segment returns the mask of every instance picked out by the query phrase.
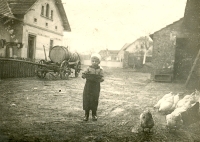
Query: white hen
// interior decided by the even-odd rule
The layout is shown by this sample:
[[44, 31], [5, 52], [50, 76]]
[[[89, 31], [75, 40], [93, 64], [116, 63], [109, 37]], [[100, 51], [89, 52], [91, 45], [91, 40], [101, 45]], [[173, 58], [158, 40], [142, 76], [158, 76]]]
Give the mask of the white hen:
[[183, 108], [177, 108], [170, 114], [166, 115], [166, 119], [167, 125], [166, 124], [167, 128], [171, 131], [172, 130], [176, 130], [180, 128], [183, 124], [183, 119], [182, 121], [181, 113], [185, 112], [186, 110]]
[[199, 102], [197, 102], [199, 98], [199, 93], [196, 89], [196, 91], [191, 94], [192, 95], [187, 95], [177, 103], [176, 108], [171, 114], [169, 114], [166, 116], [167, 126], [170, 130], [172, 129], [176, 130], [179, 129], [182, 125], [187, 124], [194, 123], [191, 121], [195, 121], [194, 122], [199, 119]]
[[197, 103], [196, 95], [195, 94], [197, 93], [193, 92], [192, 94], [184, 96], [184, 98], [179, 101], [176, 106], [176, 108], [185, 108], [186, 110], [192, 106], [192, 103], [193, 105], [196, 101]]
[[174, 102], [172, 108], [173, 111], [176, 107], [179, 101], [182, 97], [183, 94], [182, 93], [178, 93], [178, 94], [174, 96]]
[[172, 96], [173, 96], [172, 92], [169, 93], [164, 95], [154, 106], [154, 108], [159, 109], [160, 107], [160, 105], [164, 99], [166, 99]]
[[182, 121], [181, 114], [179, 113], [173, 113], [166, 115], [166, 119], [167, 125], [166, 125], [169, 130], [172, 131], [170, 130], [175, 130], [175, 131], [180, 128], [183, 124], [183, 119]]
[[168, 93], [170, 94], [167, 94], [161, 99], [159, 101], [154, 107], [154, 108], [158, 108], [158, 111], [165, 114], [169, 114], [170, 113], [175, 109], [178, 102], [183, 94], [184, 93], [179, 93], [176, 95], [172, 94], [172, 92]]
[[172, 108], [173, 110], [174, 100], [174, 96], [170, 96], [172, 97], [169, 97], [165, 99], [163, 99], [161, 103], [159, 108], [159, 112], [166, 114], [170, 113], [172, 110], [173, 112]]

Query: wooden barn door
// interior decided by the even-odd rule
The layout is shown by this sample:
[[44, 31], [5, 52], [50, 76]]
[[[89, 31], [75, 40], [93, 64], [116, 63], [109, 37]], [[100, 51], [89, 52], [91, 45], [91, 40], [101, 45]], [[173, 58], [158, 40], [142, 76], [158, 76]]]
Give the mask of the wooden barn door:
[[29, 35], [28, 38], [28, 49], [27, 58], [28, 58], [33, 60], [35, 57], [35, 42], [36, 36], [32, 35]]

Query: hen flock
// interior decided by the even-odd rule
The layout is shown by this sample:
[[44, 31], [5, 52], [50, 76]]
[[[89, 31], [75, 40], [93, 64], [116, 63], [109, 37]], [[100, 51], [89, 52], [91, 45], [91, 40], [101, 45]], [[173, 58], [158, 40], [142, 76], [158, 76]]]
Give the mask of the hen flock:
[[[166, 115], [166, 125], [169, 130], [176, 130], [180, 128], [180, 127], [184, 125], [188, 125], [196, 122], [200, 120], [199, 109], [200, 96], [200, 92], [196, 90], [191, 94], [189, 95], [185, 95], [182, 93], [175, 94], [171, 92], [167, 94], [166, 94], [154, 105], [154, 109], [157, 109], [159, 113]], [[150, 130], [154, 125], [154, 121], [151, 113], [148, 109], [147, 111], [144, 111], [140, 116], [140, 126], [144, 129], [148, 128], [150, 132]]]

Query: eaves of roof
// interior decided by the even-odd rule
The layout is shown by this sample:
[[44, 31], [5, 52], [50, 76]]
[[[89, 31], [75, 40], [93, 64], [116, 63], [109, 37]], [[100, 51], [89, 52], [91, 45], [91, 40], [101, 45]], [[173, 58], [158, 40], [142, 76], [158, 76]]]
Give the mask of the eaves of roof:
[[56, 0], [56, 4], [58, 8], [63, 21], [63, 26], [65, 31], [71, 31], [71, 30], [68, 20], [66, 13], [61, 0]]
[[33, 4], [38, 0], [7, 0], [9, 6], [13, 14], [16, 15], [14, 14], [18, 15], [22, 14], [23, 15], [29, 10], [32, 5], [33, 7]]
[[157, 31], [156, 31], [148, 36], [152, 37], [150, 38], [153, 39], [153, 35], [166, 28], [172, 26], [172, 25], [177, 23], [183, 20], [183, 18], [180, 18], [180, 19], [164, 27]]
[[11, 9], [10, 9], [6, 0], [0, 0], [0, 13], [1, 17], [9, 17], [14, 18], [13, 13], [12, 15]]
[[119, 52], [123, 50], [130, 45], [130, 43], [126, 43], [120, 50]]
[[141, 37], [135, 40], [135, 41], [131, 43], [123, 49], [125, 51], [126, 50], [137, 41], [140, 40], [141, 40], [145, 37]]
[[[8, 5], [10, 8], [10, 12], [14, 14], [12, 15], [25, 15], [30, 8], [38, 1], [36, 0], [0, 0], [0, 2], [3, 1], [7, 1]], [[67, 31], [71, 31], [71, 30], [66, 14], [61, 0], [55, 0], [55, 3], [58, 8], [60, 14], [62, 18], [64, 30]], [[4, 6], [5, 8], [5, 3]]]

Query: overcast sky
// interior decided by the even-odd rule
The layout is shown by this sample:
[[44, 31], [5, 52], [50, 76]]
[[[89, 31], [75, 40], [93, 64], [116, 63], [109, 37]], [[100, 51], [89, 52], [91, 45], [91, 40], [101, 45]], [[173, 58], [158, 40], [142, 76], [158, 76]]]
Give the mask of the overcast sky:
[[155, 32], [169, 24], [173, 23], [183, 17], [186, 3], [186, 0], [62, 0], [63, 2], [70, 26], [72, 31], [64, 34], [67, 39], [67, 43], [70, 47], [70, 48], [81, 52], [84, 51], [90, 51], [92, 50], [97, 51], [103, 49], [117, 50], [121, 49], [124, 44], [134, 42], [138, 38]]

